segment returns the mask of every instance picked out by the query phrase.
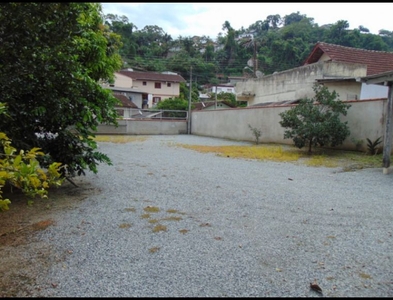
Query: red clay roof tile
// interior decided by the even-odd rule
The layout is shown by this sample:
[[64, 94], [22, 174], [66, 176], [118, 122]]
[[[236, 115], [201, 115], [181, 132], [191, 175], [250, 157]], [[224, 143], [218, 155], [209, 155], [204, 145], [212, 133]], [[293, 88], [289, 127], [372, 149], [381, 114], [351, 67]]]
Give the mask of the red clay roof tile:
[[117, 93], [112, 94], [119, 100], [120, 100], [122, 104], [121, 106], [124, 107], [134, 108], [138, 108], [138, 106], [127, 98], [125, 95]]
[[317, 62], [324, 53], [329, 56], [332, 61], [340, 62], [355, 63], [363, 64], [367, 65], [367, 76], [381, 73], [393, 70], [393, 53], [389, 52], [370, 50], [361, 49], [320, 42], [316, 44], [311, 53], [305, 61], [304, 64], [305, 65]]

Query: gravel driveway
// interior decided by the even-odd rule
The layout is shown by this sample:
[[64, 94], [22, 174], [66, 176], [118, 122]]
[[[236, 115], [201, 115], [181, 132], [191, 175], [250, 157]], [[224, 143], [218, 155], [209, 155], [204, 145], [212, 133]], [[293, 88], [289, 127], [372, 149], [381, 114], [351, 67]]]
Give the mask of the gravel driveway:
[[[205, 154], [175, 146], [177, 143], [211, 145], [243, 144], [239, 142], [189, 135], [149, 136], [146, 141], [139, 141], [123, 144], [99, 143], [99, 149], [113, 159], [113, 166], [100, 165], [98, 174], [87, 173], [86, 178], [103, 191], [84, 200], [74, 209], [61, 212], [56, 218], [57, 225], [39, 233], [38, 238], [50, 244], [59, 259], [52, 266], [49, 273], [36, 279], [41, 289], [37, 296], [56, 297], [393, 297], [393, 174], [384, 175], [381, 168], [342, 172], [338, 169], [320, 167], [316, 168], [291, 164], [220, 157], [211, 153]], [[323, 291], [322, 295], [309, 288], [314, 279]]]

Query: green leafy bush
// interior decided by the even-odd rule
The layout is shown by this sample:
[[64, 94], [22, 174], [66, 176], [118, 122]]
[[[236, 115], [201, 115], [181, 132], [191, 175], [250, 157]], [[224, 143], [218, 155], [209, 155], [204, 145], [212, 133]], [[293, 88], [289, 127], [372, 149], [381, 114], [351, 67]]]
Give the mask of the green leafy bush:
[[331, 92], [324, 86], [316, 84], [313, 87], [315, 94], [314, 98], [310, 99], [307, 98], [300, 100], [299, 104], [286, 111], [280, 113], [282, 120], [279, 122], [282, 127], [289, 128], [284, 133], [284, 139], [289, 138], [293, 139], [295, 146], [299, 148], [307, 147], [310, 154], [313, 146], [327, 146], [334, 147], [341, 144], [350, 134], [349, 128], [346, 122], [340, 121], [340, 115], [346, 115], [350, 105], [347, 105], [338, 99], [338, 95], [335, 91]]
[[[4, 211], [9, 209], [10, 199], [3, 199], [2, 194], [2, 189], [7, 183], [20, 190], [26, 195], [31, 198], [36, 196], [47, 197], [48, 189], [51, 185], [60, 186], [64, 180], [61, 176], [60, 170], [62, 166], [61, 163], [55, 162], [49, 165], [47, 170], [43, 170], [38, 162], [37, 157], [46, 155], [36, 147], [31, 149], [28, 151], [20, 150], [18, 153], [16, 148], [11, 145], [11, 141], [4, 132], [0, 132], [0, 211]], [[5, 105], [0, 102], [0, 115], [5, 113]]]

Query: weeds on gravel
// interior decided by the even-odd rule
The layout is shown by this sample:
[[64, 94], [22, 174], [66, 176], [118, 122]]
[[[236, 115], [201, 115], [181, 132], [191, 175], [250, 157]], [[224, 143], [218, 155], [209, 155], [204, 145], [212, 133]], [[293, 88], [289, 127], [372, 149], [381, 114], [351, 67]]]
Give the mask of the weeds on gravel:
[[154, 253], [160, 250], [160, 247], [153, 247], [149, 249], [149, 252]]
[[161, 231], [167, 231], [167, 226], [159, 224], [157, 225], [153, 228], [153, 232], [156, 232], [154, 233]]
[[155, 213], [160, 211], [159, 207], [152, 206], [148, 206], [144, 208], [144, 211], [150, 213]]
[[261, 160], [281, 162], [303, 163], [308, 166], [317, 167], [344, 167], [344, 171], [348, 171], [356, 169], [382, 167], [382, 154], [376, 154], [372, 156], [366, 155], [362, 152], [338, 150], [339, 149], [315, 149], [313, 155], [309, 155], [302, 150], [285, 145], [266, 144], [262, 145], [228, 146], [211, 146], [199, 145], [177, 144], [175, 145], [188, 149], [204, 153], [215, 153], [220, 156], [226, 157], [237, 158]]
[[[382, 153], [371, 155], [366, 155], [362, 152], [352, 151], [348, 151], [333, 149], [315, 149], [314, 153], [311, 157], [301, 150], [287, 145], [267, 144], [236, 146], [214, 146], [196, 145], [180, 144], [173, 142], [167, 144], [174, 147], [181, 147], [205, 153], [215, 153], [219, 156], [237, 158], [261, 160], [281, 162], [303, 163], [303, 164], [314, 167], [343, 167], [346, 172], [354, 169], [371, 168], [375, 168], [382, 167]], [[126, 143], [131, 142], [140, 142], [144, 141], [149, 137], [145, 136], [109, 135], [99, 135], [94, 138], [98, 142]], [[373, 142], [378, 144], [378, 141]], [[390, 159], [393, 160], [393, 155]]]
[[299, 153], [292, 151], [285, 151], [282, 146], [241, 146], [215, 146], [193, 145], [189, 145], [181, 144], [180, 146], [184, 148], [191, 149], [200, 152], [206, 153], [211, 152], [215, 153], [220, 156], [236, 158], [244, 158], [264, 160], [283, 161], [297, 161], [301, 155]]

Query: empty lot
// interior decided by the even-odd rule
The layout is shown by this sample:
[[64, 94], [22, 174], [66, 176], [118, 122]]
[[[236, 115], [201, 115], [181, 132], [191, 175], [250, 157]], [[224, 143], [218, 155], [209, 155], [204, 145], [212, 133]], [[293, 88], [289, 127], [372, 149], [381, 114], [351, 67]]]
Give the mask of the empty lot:
[[[198, 136], [179, 135], [175, 136], [153, 136], [127, 143], [99, 143], [99, 149], [113, 159], [113, 166], [101, 165], [98, 174], [89, 174], [77, 181], [79, 189], [67, 184], [55, 193], [65, 192], [71, 198], [76, 195], [85, 195], [68, 206], [47, 212], [54, 224], [35, 233], [31, 241], [34, 253], [26, 246], [20, 247], [24, 257], [32, 256], [31, 264], [43, 269], [30, 283], [29, 295], [36, 296], [75, 297], [309, 297], [321, 296], [309, 288], [315, 279], [326, 297], [393, 297], [392, 226], [393, 216], [392, 195], [393, 174], [383, 175], [380, 168], [359, 170], [352, 172], [340, 172], [339, 168], [310, 167], [292, 164], [220, 157], [212, 153], [202, 153], [176, 146], [182, 144], [221, 145], [242, 143]], [[45, 263], [36, 258], [37, 249], [46, 254]]]

